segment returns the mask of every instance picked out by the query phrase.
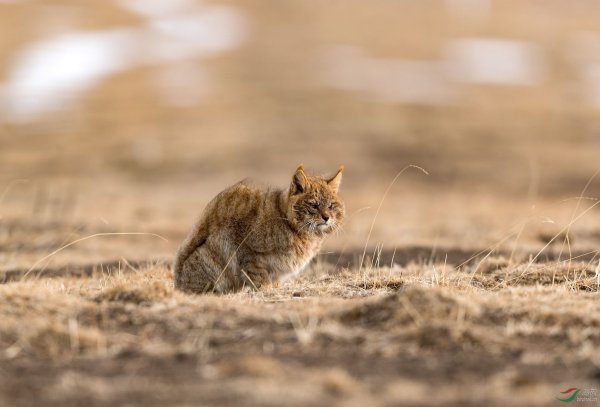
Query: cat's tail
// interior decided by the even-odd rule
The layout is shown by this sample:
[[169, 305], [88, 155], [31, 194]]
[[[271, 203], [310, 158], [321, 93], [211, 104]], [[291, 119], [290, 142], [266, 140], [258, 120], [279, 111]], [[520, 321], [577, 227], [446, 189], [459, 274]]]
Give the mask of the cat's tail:
[[183, 266], [193, 252], [199, 247], [203, 245], [208, 237], [208, 230], [209, 230], [207, 222], [202, 218], [192, 229], [180, 246], [175, 256], [173, 264], [173, 271], [177, 282], [177, 277], [181, 274]]

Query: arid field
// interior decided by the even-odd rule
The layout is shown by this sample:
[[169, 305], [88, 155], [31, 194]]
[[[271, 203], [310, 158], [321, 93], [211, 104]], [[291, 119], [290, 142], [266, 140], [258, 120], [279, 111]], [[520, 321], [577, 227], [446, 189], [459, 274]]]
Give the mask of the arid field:
[[[553, 406], [577, 392], [571, 404], [597, 406], [600, 371], [600, 22], [600, 6], [594, 1], [473, 0], [391, 1], [208, 1], [180, 0], [48, 1], [0, 1], [0, 406], [193, 406], [216, 405]], [[224, 188], [248, 176], [273, 187], [287, 188], [298, 163], [317, 173], [329, 174], [346, 165], [340, 194], [346, 205], [346, 223], [297, 280], [229, 295], [190, 295], [174, 290], [171, 264], [174, 252], [208, 201]]]

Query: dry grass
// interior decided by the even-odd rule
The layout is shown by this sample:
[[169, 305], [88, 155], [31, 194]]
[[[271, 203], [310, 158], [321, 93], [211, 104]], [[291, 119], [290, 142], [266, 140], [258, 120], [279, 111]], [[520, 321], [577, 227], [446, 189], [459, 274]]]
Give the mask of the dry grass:
[[[583, 263], [572, 262], [569, 269], [557, 263], [537, 264], [524, 276], [522, 264], [508, 265], [504, 258], [488, 258], [475, 279], [470, 278], [477, 264], [455, 268], [446, 264], [422, 264], [343, 271], [325, 263], [315, 265], [300, 280], [262, 290], [223, 296], [189, 296], [173, 290], [171, 270], [163, 266], [151, 266], [78, 277], [31, 278], [0, 285], [0, 350], [0, 389], [4, 404], [35, 405], [42, 397], [50, 405], [114, 405], [132, 401], [145, 405], [204, 403], [290, 405], [336, 403], [495, 405], [547, 405], [561, 387], [593, 385], [600, 373], [600, 358], [595, 350], [600, 346], [600, 309], [597, 282]], [[26, 394], [18, 377], [27, 377], [32, 385]]]

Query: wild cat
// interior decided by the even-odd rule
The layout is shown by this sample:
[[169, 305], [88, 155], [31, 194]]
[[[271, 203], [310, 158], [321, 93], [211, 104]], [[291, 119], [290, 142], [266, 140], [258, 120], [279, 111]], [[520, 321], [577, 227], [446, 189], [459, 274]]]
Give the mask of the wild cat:
[[174, 263], [175, 287], [184, 291], [196, 293], [216, 292], [221, 293], [234, 292], [246, 287], [257, 289], [267, 283], [276, 281], [300, 272], [318, 252], [325, 238], [340, 227], [344, 219], [345, 207], [338, 194], [342, 177], [343, 165], [332, 178], [308, 175], [301, 164], [294, 174], [289, 189], [262, 189], [242, 181], [224, 190], [212, 200], [177, 252]]

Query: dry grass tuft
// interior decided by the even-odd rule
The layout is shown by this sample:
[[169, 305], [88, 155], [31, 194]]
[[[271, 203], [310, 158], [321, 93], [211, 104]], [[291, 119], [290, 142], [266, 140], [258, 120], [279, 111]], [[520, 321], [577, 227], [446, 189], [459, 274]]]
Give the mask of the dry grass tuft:
[[147, 305], [157, 301], [163, 300], [172, 296], [173, 292], [173, 288], [172, 284], [161, 282], [154, 282], [142, 288], [131, 288], [124, 283], [120, 283], [102, 291], [101, 293], [94, 297], [94, 300], [98, 302], [127, 302], [140, 305], [142, 304]]
[[435, 288], [426, 289], [414, 287], [408, 287], [400, 292], [379, 298], [343, 312], [339, 318], [346, 323], [367, 325], [371, 327], [376, 326], [382, 328], [390, 324], [399, 324], [403, 325], [410, 324], [420, 325], [424, 319], [430, 320], [434, 319], [445, 320], [449, 318], [457, 318], [457, 312], [464, 312], [456, 298], [450, 296]]
[[507, 286], [524, 286], [533, 285], [552, 286], [556, 285], [573, 290], [580, 290], [592, 292], [597, 292], [600, 290], [598, 278], [598, 274], [595, 268], [591, 268], [589, 263], [575, 262], [548, 262], [544, 263], [531, 265], [525, 264], [516, 264], [511, 266], [505, 265], [505, 267], [500, 269], [495, 266], [479, 269], [482, 275], [476, 274], [473, 282], [487, 289], [496, 289]]

